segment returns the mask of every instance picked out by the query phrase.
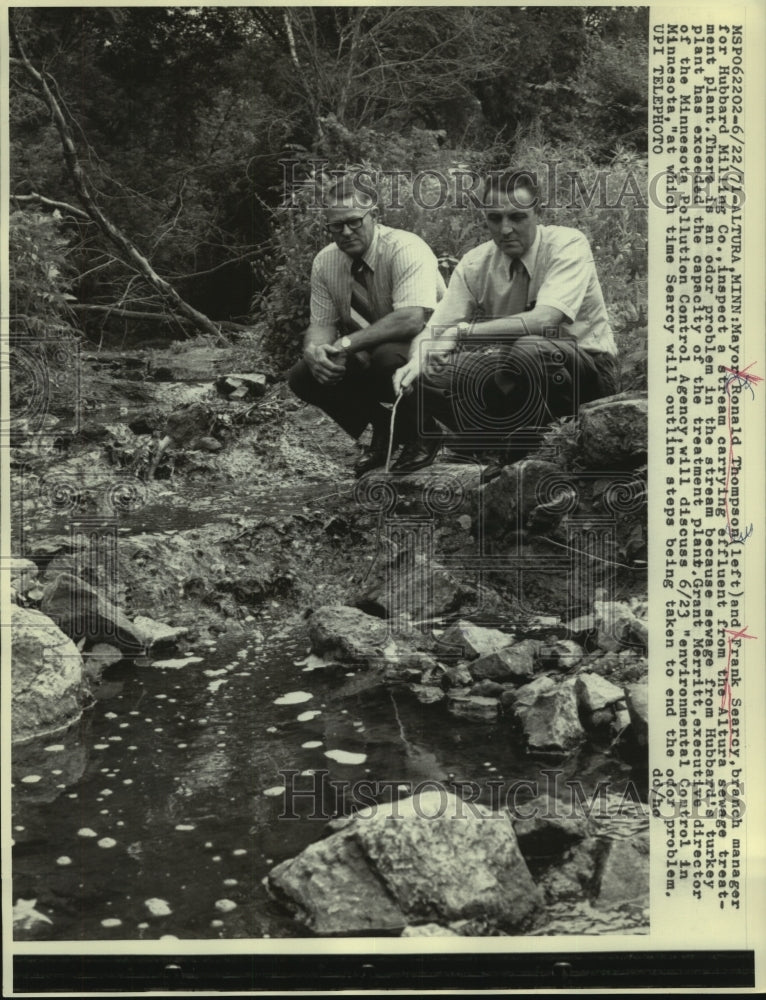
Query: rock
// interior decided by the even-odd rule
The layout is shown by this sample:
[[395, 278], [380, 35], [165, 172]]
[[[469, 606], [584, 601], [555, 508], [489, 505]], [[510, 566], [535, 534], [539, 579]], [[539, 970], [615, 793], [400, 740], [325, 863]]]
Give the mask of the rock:
[[461, 936], [451, 929], [433, 923], [405, 927], [400, 937], [439, 936]]
[[453, 574], [431, 558], [406, 552], [398, 559], [388, 563], [381, 574], [354, 600], [355, 605], [389, 618], [408, 614], [414, 622], [442, 617], [457, 611], [460, 607], [475, 600], [476, 591], [460, 582]]
[[211, 436], [204, 436], [194, 440], [191, 445], [192, 449], [200, 450], [214, 453], [222, 450], [223, 444], [218, 440]]
[[597, 832], [596, 827], [576, 800], [566, 801], [553, 796], [541, 795], [515, 807], [517, 816], [511, 817], [520, 848], [525, 857], [543, 857], [559, 854], [574, 843], [593, 835]]
[[123, 659], [123, 654], [118, 648], [107, 643], [96, 643], [83, 658], [85, 675], [90, 682], [98, 683], [105, 668], [114, 664]]
[[46, 586], [41, 603], [41, 611], [49, 616], [67, 635], [76, 640], [84, 638], [93, 642], [106, 642], [119, 648], [126, 653], [140, 656], [144, 651], [144, 644], [139, 633], [124, 613], [95, 589], [71, 573], [61, 572]]
[[146, 616], [138, 615], [133, 620], [133, 627], [149, 652], [157, 647], [175, 646], [179, 639], [188, 635], [188, 628], [170, 625], [156, 621]]
[[546, 675], [542, 675], [528, 684], [521, 687], [515, 692], [509, 692], [513, 697], [513, 704], [522, 707], [529, 707], [536, 701], [540, 694], [550, 691], [556, 688], [556, 683], [552, 678]]
[[346, 935], [396, 929], [421, 923], [447, 923], [457, 920], [484, 917], [500, 930], [508, 932], [526, 930], [541, 914], [543, 897], [531, 878], [510, 825], [484, 808], [468, 806], [455, 796], [441, 789], [360, 811], [347, 826], [273, 869], [267, 880], [268, 887], [296, 911], [296, 916], [316, 935]]
[[384, 651], [391, 642], [390, 624], [358, 609], [344, 606], [325, 606], [314, 612], [308, 620], [308, 630], [313, 652], [320, 655], [327, 654], [337, 661], [355, 663], [363, 666], [384, 656]]
[[564, 752], [576, 748], [586, 737], [579, 719], [573, 678], [558, 685], [554, 685], [552, 689], [539, 692], [530, 705], [522, 702], [518, 699], [514, 707], [521, 724], [530, 751]]
[[12, 655], [12, 738], [14, 742], [23, 741], [65, 728], [80, 718], [89, 691], [83, 676], [83, 661], [78, 649], [50, 618], [38, 611], [13, 606], [11, 616]]
[[421, 704], [432, 704], [444, 700], [446, 695], [443, 689], [434, 685], [412, 684], [411, 689]]
[[14, 938], [24, 940], [36, 937], [45, 932], [53, 923], [47, 916], [36, 909], [37, 899], [27, 899], [18, 898], [13, 907], [12, 917]]
[[449, 688], [460, 687], [467, 687], [471, 685], [473, 680], [470, 670], [466, 664], [457, 664], [450, 667], [444, 667], [442, 670], [442, 682], [444, 686]]
[[260, 373], [232, 373], [221, 376], [215, 380], [215, 386], [218, 393], [231, 400], [245, 401], [258, 399], [266, 393], [267, 387], [267, 376]]
[[215, 420], [215, 416], [210, 406], [198, 401], [180, 405], [167, 416], [165, 424], [165, 435], [170, 438], [176, 447], [187, 446], [194, 440], [208, 436], [209, 431]]
[[589, 713], [595, 713], [622, 700], [625, 696], [623, 690], [597, 674], [589, 673], [582, 673], [577, 676], [575, 686], [578, 703], [583, 710]]
[[552, 463], [533, 458], [527, 458], [504, 468], [498, 477], [492, 480], [484, 487], [482, 494], [485, 516], [485, 523], [495, 535], [495, 525], [503, 525], [505, 530], [519, 530], [524, 526], [530, 513], [537, 507], [551, 498], [546, 495], [544, 480], [549, 477], [556, 477], [557, 484], [562, 477], [561, 470]]
[[542, 644], [539, 655], [543, 668], [564, 671], [569, 670], [581, 662], [584, 652], [581, 646], [571, 639], [561, 639], [554, 642]]
[[506, 690], [505, 686], [495, 681], [485, 679], [474, 684], [470, 689], [471, 695], [491, 698], [500, 699]]
[[525, 640], [518, 643], [480, 657], [472, 662], [470, 666], [470, 671], [473, 677], [478, 680], [487, 679], [498, 681], [513, 681], [517, 683], [521, 683], [533, 679], [534, 673], [535, 657], [540, 643], [534, 640]]
[[471, 721], [488, 723], [496, 721], [499, 713], [499, 701], [495, 698], [478, 696], [468, 692], [453, 690], [447, 692], [447, 706], [450, 713], [460, 718]]
[[552, 904], [566, 900], [581, 900], [583, 895], [590, 896], [598, 867], [599, 860], [604, 851], [602, 839], [589, 837], [574, 845], [566, 851], [560, 863], [549, 868], [542, 877], [539, 883], [548, 904]]
[[649, 842], [647, 834], [637, 834], [628, 839], [616, 839], [611, 841], [601, 870], [597, 892], [593, 905], [599, 908], [610, 908], [626, 902], [641, 900], [648, 895], [650, 874], [649, 863]]
[[648, 742], [648, 718], [649, 714], [648, 691], [648, 680], [624, 685], [624, 689], [627, 707], [634, 736], [640, 746], [646, 746]]
[[587, 469], [618, 470], [636, 468], [646, 461], [648, 432], [648, 402], [646, 396], [623, 398], [609, 397], [584, 404], [579, 409], [578, 423], [580, 438], [580, 455]]
[[6, 561], [10, 569], [10, 578], [11, 586], [16, 590], [17, 594], [25, 594], [36, 582], [38, 574], [38, 568], [36, 563], [30, 559], [13, 557]]
[[496, 629], [474, 625], [466, 621], [459, 621], [443, 632], [438, 641], [439, 653], [448, 653], [469, 659], [473, 659], [496, 652], [510, 645], [514, 638]]
[[627, 605], [620, 602], [594, 601], [594, 625], [598, 631], [597, 646], [607, 652], [615, 652], [627, 646], [647, 648], [648, 636], [646, 625], [636, 617]]

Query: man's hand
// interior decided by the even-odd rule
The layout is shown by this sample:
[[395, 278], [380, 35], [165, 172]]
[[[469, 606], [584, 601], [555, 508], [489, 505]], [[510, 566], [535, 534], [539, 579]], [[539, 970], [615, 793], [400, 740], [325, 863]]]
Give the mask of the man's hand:
[[422, 360], [425, 361], [426, 369], [430, 374], [439, 374], [448, 362], [451, 352], [447, 350], [432, 350], [426, 352], [424, 360], [419, 354], [413, 355], [408, 362], [394, 373], [393, 384], [395, 393], [406, 392], [422, 371]]
[[314, 378], [321, 384], [332, 384], [339, 381], [343, 377], [346, 367], [346, 355], [343, 349], [332, 344], [311, 344], [304, 351], [304, 358]]
[[395, 371], [393, 377], [393, 387], [396, 395], [406, 392], [420, 373], [420, 362], [418, 356], [413, 356], [406, 364]]

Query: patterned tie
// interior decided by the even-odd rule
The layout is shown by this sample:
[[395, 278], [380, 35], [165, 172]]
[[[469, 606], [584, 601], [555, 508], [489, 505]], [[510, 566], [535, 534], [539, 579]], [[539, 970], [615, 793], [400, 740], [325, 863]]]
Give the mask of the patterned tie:
[[361, 259], [355, 259], [351, 266], [351, 291], [350, 310], [351, 322], [355, 329], [362, 329], [374, 322], [371, 300], [370, 286], [372, 275], [371, 268]]
[[516, 315], [527, 310], [527, 300], [529, 284], [529, 275], [525, 266], [519, 258], [514, 258], [510, 266], [509, 276], [511, 281], [511, 287], [508, 310], [508, 315]]

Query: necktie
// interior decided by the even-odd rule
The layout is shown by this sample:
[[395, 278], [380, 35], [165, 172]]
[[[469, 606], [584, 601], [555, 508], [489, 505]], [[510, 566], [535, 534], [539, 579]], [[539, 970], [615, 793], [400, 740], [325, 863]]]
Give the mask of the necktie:
[[356, 329], [361, 329], [369, 325], [375, 320], [372, 309], [370, 288], [372, 273], [367, 264], [361, 259], [352, 261], [351, 270], [351, 293], [350, 310], [351, 320]]
[[529, 282], [529, 275], [525, 266], [519, 258], [515, 258], [510, 265], [510, 272], [511, 286], [508, 307], [508, 315], [516, 315], [526, 311]]

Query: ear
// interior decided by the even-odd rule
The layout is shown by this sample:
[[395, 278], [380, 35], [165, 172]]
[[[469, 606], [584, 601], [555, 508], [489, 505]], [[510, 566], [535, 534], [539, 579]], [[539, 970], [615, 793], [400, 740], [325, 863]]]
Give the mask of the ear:
[[371, 209], [369, 213], [374, 222], [379, 222], [381, 218], [380, 208], [376, 203]]

